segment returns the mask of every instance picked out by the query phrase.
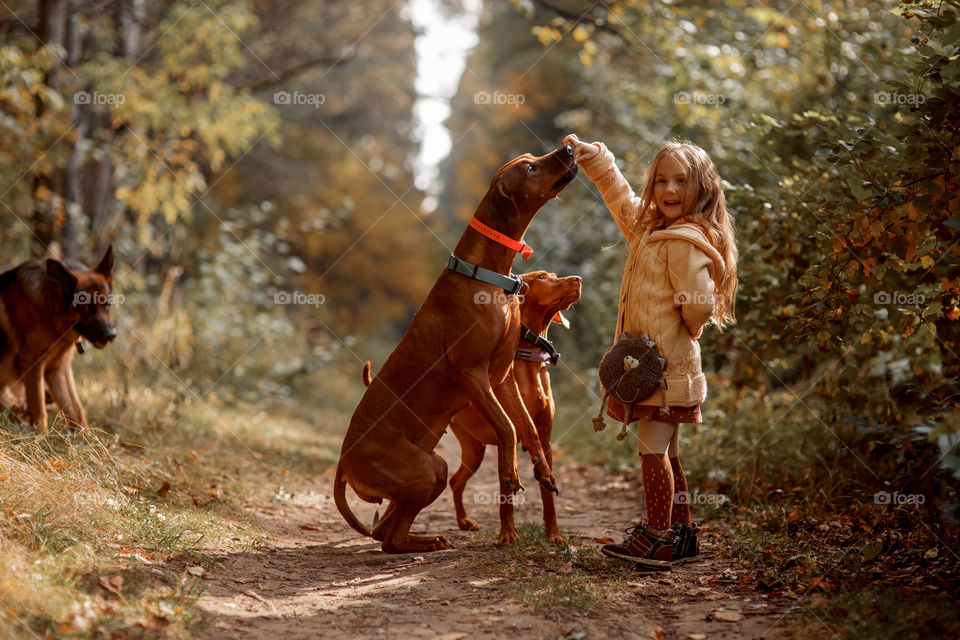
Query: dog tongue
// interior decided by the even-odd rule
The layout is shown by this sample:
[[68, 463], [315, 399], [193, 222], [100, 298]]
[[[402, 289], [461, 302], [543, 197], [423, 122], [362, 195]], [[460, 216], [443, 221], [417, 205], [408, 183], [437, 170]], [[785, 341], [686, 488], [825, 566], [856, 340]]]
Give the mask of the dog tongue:
[[552, 321], [561, 324], [565, 328], [569, 329], [570, 325], [568, 320], [563, 316], [561, 312], [558, 311], [552, 319]]

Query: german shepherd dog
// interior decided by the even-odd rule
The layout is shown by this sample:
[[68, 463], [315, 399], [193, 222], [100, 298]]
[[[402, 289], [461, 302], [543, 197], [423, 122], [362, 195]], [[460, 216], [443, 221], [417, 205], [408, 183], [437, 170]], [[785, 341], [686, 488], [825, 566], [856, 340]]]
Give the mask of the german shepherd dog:
[[0, 403], [13, 407], [26, 405], [30, 421], [43, 436], [48, 432], [44, 382], [72, 428], [82, 430], [87, 428], [87, 420], [76, 391], [71, 365], [79, 340], [86, 338], [98, 348], [103, 348], [117, 336], [111, 313], [114, 256], [111, 245], [95, 268], [91, 269], [76, 261], [61, 262], [51, 259], [26, 262], [0, 275]]

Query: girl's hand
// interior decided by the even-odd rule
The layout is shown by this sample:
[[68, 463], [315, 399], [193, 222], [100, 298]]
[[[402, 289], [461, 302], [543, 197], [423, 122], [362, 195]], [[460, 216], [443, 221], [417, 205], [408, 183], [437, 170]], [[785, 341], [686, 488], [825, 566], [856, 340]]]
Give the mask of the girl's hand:
[[595, 144], [586, 143], [579, 140], [575, 134], [569, 134], [562, 141], [562, 145], [570, 145], [573, 147], [575, 159], [578, 164], [582, 161], [589, 160], [596, 156], [601, 149]]

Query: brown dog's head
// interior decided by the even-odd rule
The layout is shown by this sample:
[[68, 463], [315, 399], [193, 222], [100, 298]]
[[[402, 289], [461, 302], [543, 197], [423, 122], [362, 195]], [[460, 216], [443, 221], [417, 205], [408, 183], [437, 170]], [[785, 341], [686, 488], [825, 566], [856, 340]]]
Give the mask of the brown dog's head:
[[536, 271], [520, 275], [528, 288], [522, 298], [521, 309], [521, 322], [536, 333], [544, 334], [554, 316], [559, 316], [559, 320], [566, 327], [570, 326], [560, 312], [569, 308], [580, 299], [582, 282], [579, 276], [558, 277], [555, 273], [549, 273], [545, 271]]
[[104, 347], [117, 336], [111, 313], [112, 293], [112, 273], [114, 262], [112, 246], [109, 246], [97, 267], [89, 269], [80, 263], [71, 261], [67, 266], [54, 259], [46, 259], [46, 272], [49, 279], [54, 283], [65, 317], [75, 331], [99, 348]]
[[540, 157], [524, 154], [502, 166], [493, 177], [486, 198], [488, 204], [477, 209], [477, 218], [501, 232], [517, 239], [521, 236], [539, 209], [562, 190], [576, 176], [577, 170], [572, 147], [568, 145]]

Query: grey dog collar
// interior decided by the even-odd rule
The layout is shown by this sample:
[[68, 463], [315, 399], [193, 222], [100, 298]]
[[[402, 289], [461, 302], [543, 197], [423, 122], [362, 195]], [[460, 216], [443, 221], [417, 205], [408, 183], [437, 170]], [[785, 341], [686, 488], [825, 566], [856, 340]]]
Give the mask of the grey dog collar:
[[513, 294], [519, 292], [524, 283], [521, 277], [513, 275], [507, 276], [470, 263], [460, 259], [451, 253], [447, 266], [451, 270], [457, 273], [478, 281], [493, 285], [503, 289], [506, 293]]

